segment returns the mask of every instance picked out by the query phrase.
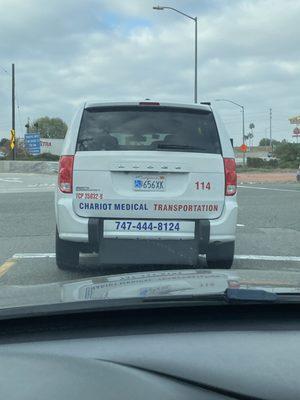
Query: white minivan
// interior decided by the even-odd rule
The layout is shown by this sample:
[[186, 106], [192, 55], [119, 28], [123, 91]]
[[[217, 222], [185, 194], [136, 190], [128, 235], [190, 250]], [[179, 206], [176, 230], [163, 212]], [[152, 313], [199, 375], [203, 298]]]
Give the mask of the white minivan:
[[234, 154], [230, 140], [220, 119], [213, 111], [209, 103], [201, 104], [173, 104], [148, 101], [132, 103], [86, 103], [78, 111], [67, 133], [59, 163], [59, 171], [55, 202], [56, 218], [56, 262], [59, 269], [73, 269], [79, 266], [79, 253], [98, 253], [99, 264], [156, 265], [198, 265], [200, 254], [205, 255], [208, 268], [229, 269], [233, 263], [237, 217], [236, 187], [237, 183]]

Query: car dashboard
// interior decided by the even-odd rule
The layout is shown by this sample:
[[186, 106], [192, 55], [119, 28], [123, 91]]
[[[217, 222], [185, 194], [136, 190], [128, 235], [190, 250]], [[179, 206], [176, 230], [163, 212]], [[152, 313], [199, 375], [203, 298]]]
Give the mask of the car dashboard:
[[[298, 306], [281, 308], [276, 306], [230, 307], [216, 307], [185, 309], [125, 311], [108, 315], [97, 314], [85, 315], [57, 316], [31, 321], [1, 321], [0, 350], [0, 398], [11, 399], [132, 399], [273, 399], [300, 399], [300, 339], [299, 330], [300, 326]], [[26, 325], [22, 330], [21, 322]]]

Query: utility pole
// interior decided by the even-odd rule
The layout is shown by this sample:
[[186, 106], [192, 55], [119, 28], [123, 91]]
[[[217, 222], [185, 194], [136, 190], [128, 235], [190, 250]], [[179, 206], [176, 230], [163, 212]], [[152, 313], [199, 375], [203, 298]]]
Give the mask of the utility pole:
[[30, 119], [28, 116], [27, 123], [25, 126], [26, 128], [26, 132], [29, 133], [30, 123]]
[[159, 10], [159, 11], [167, 9], [178, 13], [194, 21], [195, 23], [195, 46], [194, 65], [194, 70], [195, 68], [194, 77], [194, 103], [197, 103], [198, 99], [197, 90], [197, 58], [198, 48], [197, 27], [198, 21], [197, 17], [193, 17], [173, 7], [165, 6], [160, 6], [158, 5], [153, 7], [154, 10]]
[[270, 111], [269, 117], [270, 119], [269, 131], [270, 135], [270, 142], [271, 152], [273, 155], [273, 151], [272, 136], [272, 108], [270, 108], [269, 112]]
[[[241, 106], [242, 112], [242, 130], [243, 138], [242, 143], [244, 146], [245, 142], [245, 110], [244, 106]], [[246, 163], [246, 158], [245, 151], [243, 151], [243, 167], [245, 167]]]
[[198, 87], [197, 80], [197, 69], [198, 71], [197, 62], [198, 42], [198, 40], [197, 35], [198, 37], [197, 30], [197, 17], [194, 18], [195, 24], [195, 67], [194, 84], [194, 103], [197, 103], [198, 99], [197, 98], [197, 85]]
[[12, 151], [12, 157], [14, 161], [16, 157], [16, 149], [15, 130], [15, 66], [13, 62], [12, 67], [12, 129], [11, 133], [12, 141], [11, 147]]

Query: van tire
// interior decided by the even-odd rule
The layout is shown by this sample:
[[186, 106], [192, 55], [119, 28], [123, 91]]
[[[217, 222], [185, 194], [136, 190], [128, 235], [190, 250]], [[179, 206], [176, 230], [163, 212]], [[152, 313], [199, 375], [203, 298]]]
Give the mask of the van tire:
[[79, 265], [79, 244], [70, 241], [66, 241], [59, 238], [59, 234], [56, 228], [56, 261], [57, 267], [61, 270], [72, 270], [76, 269]]
[[207, 252], [206, 257], [207, 266], [212, 269], [230, 269], [233, 263], [234, 257], [234, 253], [235, 243], [233, 240], [232, 242], [228, 242], [217, 244], [210, 244]]

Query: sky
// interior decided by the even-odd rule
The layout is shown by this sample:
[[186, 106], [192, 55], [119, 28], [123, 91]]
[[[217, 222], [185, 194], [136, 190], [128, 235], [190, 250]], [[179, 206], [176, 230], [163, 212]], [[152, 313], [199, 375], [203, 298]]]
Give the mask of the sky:
[[[23, 137], [28, 116], [32, 120], [42, 116], [59, 117], [69, 124], [79, 104], [85, 101], [138, 101], [148, 98], [161, 101], [193, 103], [194, 75], [194, 22], [171, 10], [157, 11], [151, 9], [158, 1], [143, 0], [0, 0], [0, 137], [8, 137], [11, 126], [11, 64], [15, 62], [17, 103], [16, 116], [16, 128], [17, 136]], [[272, 108], [273, 139], [292, 141], [292, 131], [295, 126], [289, 124], [288, 118], [300, 114], [300, 61], [299, 28], [300, 0], [161, 0], [160, 5], [174, 7], [198, 19], [198, 101], [211, 101], [222, 117], [235, 145], [239, 145], [242, 141], [240, 108], [228, 102], [215, 102], [214, 99], [228, 99], [245, 106], [246, 134], [250, 123], [254, 123], [255, 144], [263, 137], [269, 137], [269, 109]]]

